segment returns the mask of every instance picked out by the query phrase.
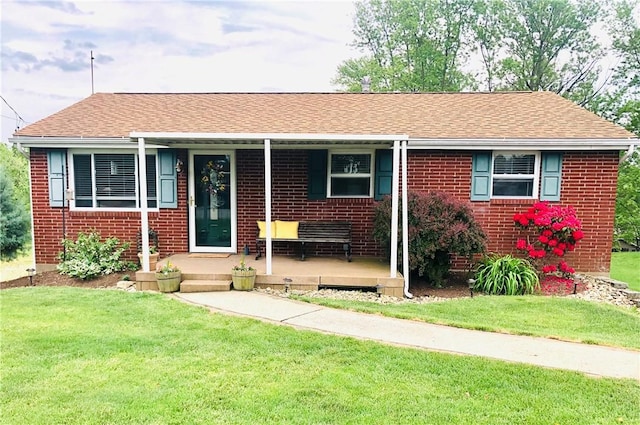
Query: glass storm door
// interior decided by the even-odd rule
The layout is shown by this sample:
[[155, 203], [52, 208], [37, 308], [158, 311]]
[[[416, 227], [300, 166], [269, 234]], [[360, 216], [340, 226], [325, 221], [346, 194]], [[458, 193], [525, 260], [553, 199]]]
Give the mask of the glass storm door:
[[193, 153], [190, 157], [190, 168], [191, 172], [189, 196], [190, 251], [199, 252], [235, 252], [236, 247], [235, 226], [235, 198], [233, 157], [231, 153], [223, 153], [207, 154]]

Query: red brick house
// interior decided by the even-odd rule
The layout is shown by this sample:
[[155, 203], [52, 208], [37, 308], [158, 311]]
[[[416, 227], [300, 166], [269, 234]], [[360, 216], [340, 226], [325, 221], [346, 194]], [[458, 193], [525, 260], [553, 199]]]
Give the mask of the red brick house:
[[[41, 270], [56, 263], [56, 255], [61, 249], [62, 217], [68, 236], [90, 228], [134, 243], [141, 228], [157, 229], [162, 255], [190, 252], [240, 252], [245, 245], [254, 246], [257, 220], [333, 220], [352, 222], [353, 256], [377, 256], [382, 252], [371, 237], [373, 206], [378, 198], [395, 193], [405, 169], [407, 189], [420, 191], [443, 190], [470, 202], [479, 221], [489, 236], [489, 249], [494, 252], [513, 252], [516, 233], [511, 217], [539, 199], [573, 206], [582, 220], [586, 237], [570, 259], [579, 271], [606, 274], [609, 270], [619, 154], [638, 142], [631, 133], [550, 92], [511, 92], [503, 93], [328, 93], [96, 94], [18, 131], [10, 141], [30, 150], [33, 228], [36, 265]], [[341, 247], [319, 246], [320, 253], [341, 252]], [[135, 242], [129, 254], [135, 259]], [[288, 249], [274, 245], [273, 250]]]

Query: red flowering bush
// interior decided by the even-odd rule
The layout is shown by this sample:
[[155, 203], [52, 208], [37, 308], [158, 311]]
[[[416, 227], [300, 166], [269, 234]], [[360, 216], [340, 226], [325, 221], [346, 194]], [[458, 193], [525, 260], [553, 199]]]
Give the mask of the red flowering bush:
[[[531, 243], [528, 239], [518, 239], [515, 246], [519, 251], [524, 251], [535, 264], [539, 264], [542, 273], [548, 276], [540, 281], [544, 293], [545, 281], [557, 286], [559, 282], [566, 285], [568, 280], [573, 291], [573, 277], [575, 270], [563, 258], [566, 253], [574, 250], [576, 246], [584, 236], [580, 221], [572, 207], [551, 206], [548, 202], [537, 202], [524, 213], [516, 213], [513, 218], [516, 227], [533, 231], [536, 235]], [[552, 276], [556, 278], [548, 279]]]

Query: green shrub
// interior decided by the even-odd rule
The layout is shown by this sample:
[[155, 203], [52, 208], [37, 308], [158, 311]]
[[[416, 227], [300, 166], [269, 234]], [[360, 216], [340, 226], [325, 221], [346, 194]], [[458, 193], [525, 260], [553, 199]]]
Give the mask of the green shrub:
[[[451, 268], [451, 254], [467, 256], [485, 251], [486, 236], [475, 220], [472, 210], [468, 204], [458, 200], [448, 194], [440, 192], [420, 193], [408, 192], [408, 207], [409, 263], [411, 271], [425, 277], [433, 285], [440, 286]], [[374, 239], [384, 247], [388, 256], [390, 256], [391, 237], [391, 199], [387, 197], [376, 205], [374, 223]], [[398, 248], [398, 264], [402, 264], [402, 251]], [[399, 241], [401, 241], [401, 228], [399, 228]]]
[[60, 273], [84, 280], [129, 269], [136, 269], [132, 263], [121, 260], [122, 253], [130, 247], [129, 243], [121, 243], [117, 238], [113, 237], [107, 238], [102, 243], [100, 234], [94, 230], [88, 233], [79, 233], [76, 241], [68, 239], [63, 240], [63, 244], [65, 248], [65, 252], [59, 253], [58, 258], [63, 261], [56, 267]]
[[510, 255], [501, 256], [497, 255], [490, 255], [481, 259], [476, 270], [475, 279], [474, 290], [494, 295], [521, 295], [533, 293], [539, 286], [539, 278], [532, 264], [527, 260], [514, 257]]

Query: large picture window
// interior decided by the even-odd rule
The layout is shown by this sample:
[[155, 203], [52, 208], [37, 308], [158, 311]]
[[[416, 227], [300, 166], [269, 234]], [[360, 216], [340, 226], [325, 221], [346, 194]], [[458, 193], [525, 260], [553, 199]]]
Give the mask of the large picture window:
[[532, 198], [537, 197], [539, 161], [539, 155], [535, 153], [505, 152], [495, 152], [493, 155], [491, 178], [492, 176], [492, 197], [501, 198]]
[[371, 197], [372, 193], [372, 152], [330, 152], [329, 183], [329, 192], [331, 197]]
[[[75, 206], [79, 208], [140, 208], [140, 185], [138, 177], [137, 154], [128, 154], [74, 153], [72, 157], [74, 189], [75, 193]], [[157, 208], [156, 167], [156, 155], [146, 155], [147, 198], [149, 208]]]

